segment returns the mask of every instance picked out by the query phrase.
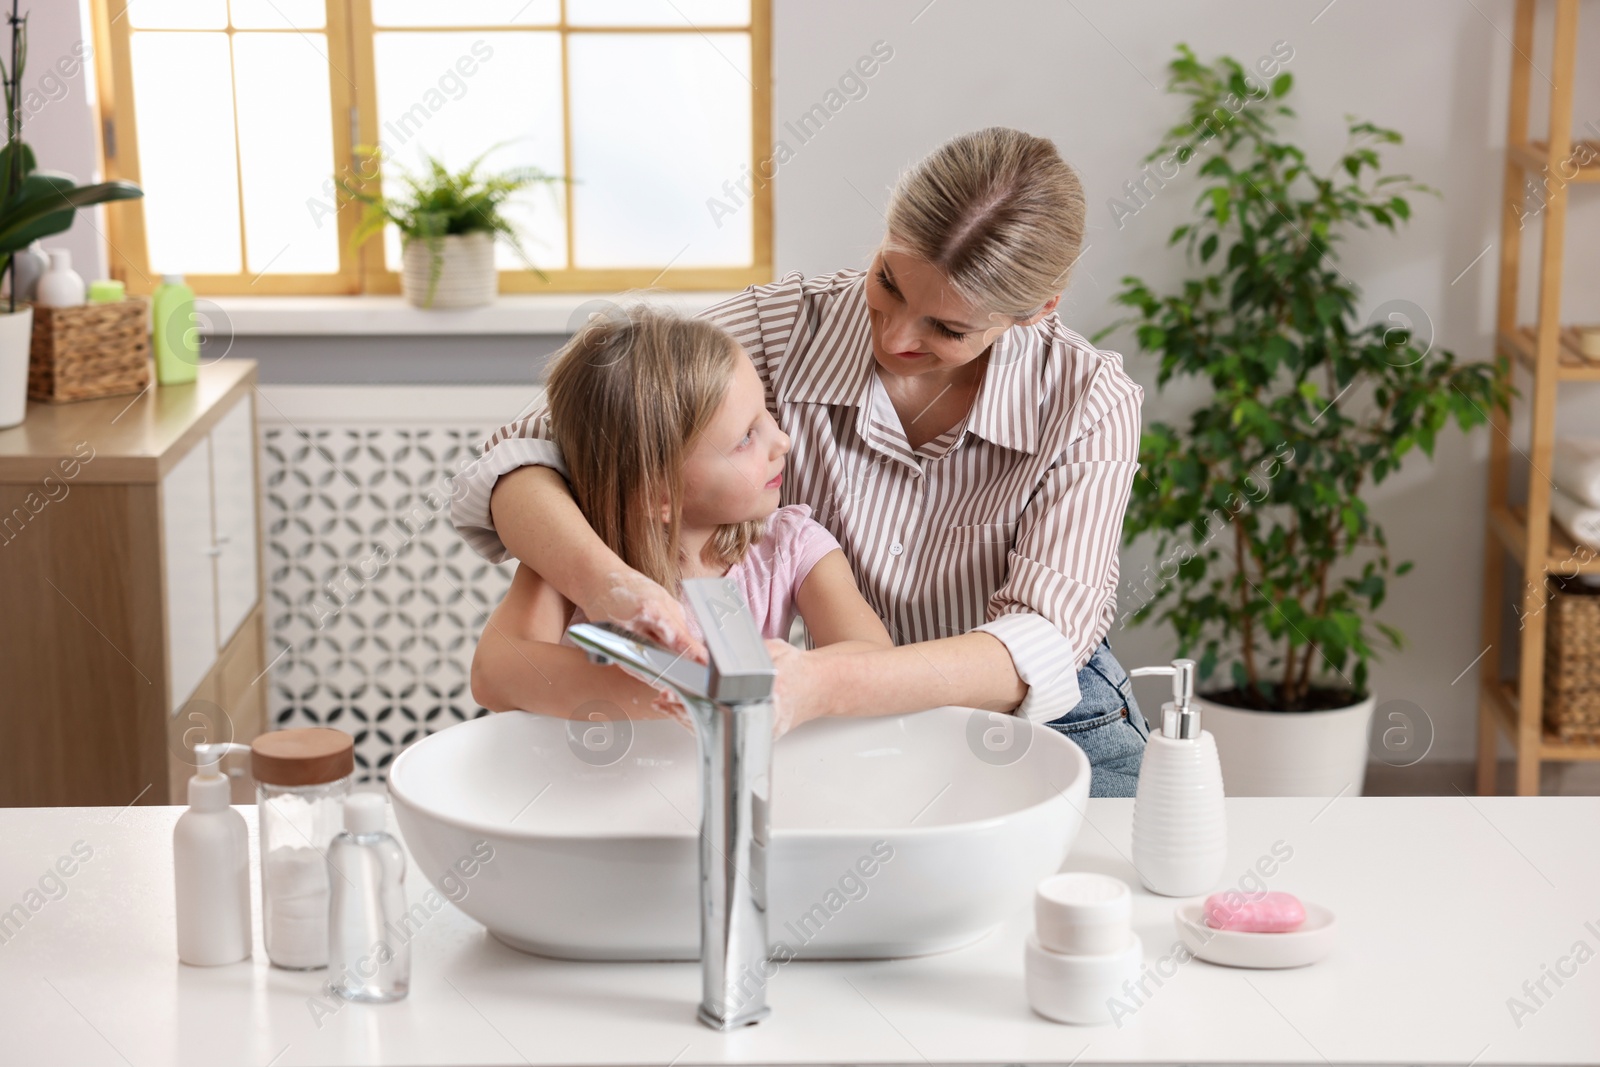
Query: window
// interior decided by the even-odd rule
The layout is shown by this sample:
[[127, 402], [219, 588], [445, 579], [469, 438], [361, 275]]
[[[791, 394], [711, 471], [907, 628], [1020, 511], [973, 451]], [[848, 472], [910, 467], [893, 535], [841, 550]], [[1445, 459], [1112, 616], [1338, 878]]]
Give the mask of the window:
[[455, 171], [488, 149], [484, 173], [530, 166], [571, 180], [533, 186], [516, 194], [503, 209], [544, 280], [501, 241], [495, 251], [502, 292], [613, 290], [650, 285], [690, 289], [739, 288], [771, 278], [771, 186], [753, 180], [759, 148], [770, 144], [769, 0], [98, 0], [93, 0], [102, 61], [101, 93], [107, 175], [140, 183], [144, 198], [107, 206], [113, 271], [135, 293], [150, 292], [162, 273], [182, 273], [197, 292], [215, 294], [398, 293], [400, 240], [393, 226], [352, 253], [348, 243], [363, 206], [334, 196], [335, 175], [356, 182], [372, 176], [355, 151], [364, 144], [382, 148], [384, 191], [401, 192], [400, 170], [421, 174], [426, 151]]

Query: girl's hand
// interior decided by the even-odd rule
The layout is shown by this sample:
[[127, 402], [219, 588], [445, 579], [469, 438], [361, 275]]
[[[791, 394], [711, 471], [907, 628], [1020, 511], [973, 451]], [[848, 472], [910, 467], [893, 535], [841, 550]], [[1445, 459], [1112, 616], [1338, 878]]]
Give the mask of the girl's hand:
[[801, 650], [786, 641], [767, 639], [765, 645], [778, 672], [774, 688], [773, 701], [774, 707], [773, 730], [774, 738], [780, 737], [798, 725], [827, 714], [826, 694], [822, 669], [825, 665], [813, 653]]
[[586, 616], [592, 620], [608, 622], [624, 627], [668, 649], [685, 654], [702, 663], [709, 661], [704, 645], [693, 632], [683, 608], [677, 599], [663, 587], [638, 571], [630, 569], [611, 573], [606, 590], [591, 602], [581, 605]]
[[673, 720], [686, 729], [694, 732], [694, 724], [687, 709], [676, 693], [670, 690], [660, 690], [652, 701], [652, 709], [662, 716]]

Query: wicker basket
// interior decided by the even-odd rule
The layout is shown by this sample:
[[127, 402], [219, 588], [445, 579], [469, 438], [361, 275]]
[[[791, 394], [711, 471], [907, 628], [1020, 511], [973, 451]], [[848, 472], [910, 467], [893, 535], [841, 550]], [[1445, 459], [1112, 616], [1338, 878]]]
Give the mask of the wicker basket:
[[29, 398], [55, 403], [142, 392], [151, 381], [151, 323], [148, 299], [136, 296], [121, 301], [59, 308], [34, 306], [28, 386]]
[[1551, 576], [1550, 581], [1550, 614], [1547, 631], [1544, 714], [1546, 725], [1564, 741], [1600, 742], [1600, 589], [1563, 576]]

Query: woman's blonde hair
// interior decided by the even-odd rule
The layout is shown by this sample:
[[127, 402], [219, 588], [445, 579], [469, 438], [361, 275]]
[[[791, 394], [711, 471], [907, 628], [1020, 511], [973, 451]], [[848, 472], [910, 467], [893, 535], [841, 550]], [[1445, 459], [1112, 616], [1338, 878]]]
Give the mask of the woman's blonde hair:
[[899, 178], [889, 200], [884, 248], [920, 257], [940, 269], [963, 297], [980, 310], [1023, 320], [1039, 312], [1050, 298], [1060, 293], [1078, 256], [1085, 230], [1086, 200], [1079, 177], [1049, 140], [1004, 127], [991, 127], [959, 136], [941, 145]]
[[[624, 562], [676, 593], [681, 575], [681, 523], [684, 464], [697, 437], [719, 410], [740, 354], [733, 338], [714, 324], [638, 304], [594, 315], [557, 354], [546, 378], [547, 401], [554, 439], [561, 448], [575, 500], [597, 534]], [[707, 564], [727, 566], [739, 562], [764, 529], [764, 519], [720, 526], [703, 553]], [[662, 523], [659, 501], [669, 500], [670, 519]]]

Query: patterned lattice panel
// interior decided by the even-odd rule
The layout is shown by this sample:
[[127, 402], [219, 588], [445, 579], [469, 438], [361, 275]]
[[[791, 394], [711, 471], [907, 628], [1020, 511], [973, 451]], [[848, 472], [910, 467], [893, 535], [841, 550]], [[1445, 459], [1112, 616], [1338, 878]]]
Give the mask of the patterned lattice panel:
[[489, 565], [460, 539], [449, 522], [450, 478], [472, 457], [485, 428], [288, 425], [264, 420], [260, 429], [267, 588], [271, 728], [323, 725], [344, 729], [354, 735], [358, 781], [382, 782], [389, 764], [409, 743], [457, 722], [486, 714], [470, 694], [469, 674], [473, 651], [488, 615], [508, 586], [516, 562]]

